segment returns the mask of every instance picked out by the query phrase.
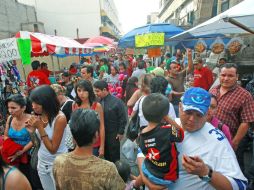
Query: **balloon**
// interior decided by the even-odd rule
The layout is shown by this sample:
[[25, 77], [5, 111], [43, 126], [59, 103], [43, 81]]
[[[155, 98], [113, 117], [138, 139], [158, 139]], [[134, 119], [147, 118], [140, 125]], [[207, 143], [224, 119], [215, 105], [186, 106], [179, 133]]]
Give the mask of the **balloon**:
[[113, 88], [109, 88], [109, 92], [112, 93], [116, 92], [115, 91], [115, 89]]
[[116, 96], [116, 97], [121, 99], [122, 95], [118, 93]]
[[124, 74], [120, 74], [118, 78], [120, 80], [118, 81], [123, 81], [124, 79]]
[[123, 89], [121, 88], [123, 87], [117, 87], [116, 90], [117, 93], [122, 94]]

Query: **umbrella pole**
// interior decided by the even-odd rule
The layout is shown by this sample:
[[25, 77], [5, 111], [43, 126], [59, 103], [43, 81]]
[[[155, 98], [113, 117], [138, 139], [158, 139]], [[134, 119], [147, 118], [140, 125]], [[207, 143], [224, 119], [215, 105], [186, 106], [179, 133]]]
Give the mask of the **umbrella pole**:
[[58, 69], [61, 70], [60, 65], [59, 57], [57, 57], [57, 59]]
[[55, 75], [55, 71], [54, 62], [53, 55], [51, 55], [52, 66], [53, 68], [53, 74], [55, 78], [56, 76]]
[[25, 81], [27, 78], [26, 73], [23, 63], [20, 64], [22, 64], [22, 68]]

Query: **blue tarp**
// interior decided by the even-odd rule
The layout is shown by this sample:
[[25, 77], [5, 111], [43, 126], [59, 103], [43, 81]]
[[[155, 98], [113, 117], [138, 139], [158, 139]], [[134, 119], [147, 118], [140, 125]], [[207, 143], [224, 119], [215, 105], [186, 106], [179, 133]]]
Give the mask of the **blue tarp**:
[[123, 36], [119, 41], [119, 42], [118, 46], [121, 48], [135, 48], [135, 36], [149, 33], [165, 33], [165, 39], [169, 38], [184, 31], [183, 29], [174, 25], [166, 23], [159, 23], [157, 24], [151, 24], [136, 28], [132, 30]]

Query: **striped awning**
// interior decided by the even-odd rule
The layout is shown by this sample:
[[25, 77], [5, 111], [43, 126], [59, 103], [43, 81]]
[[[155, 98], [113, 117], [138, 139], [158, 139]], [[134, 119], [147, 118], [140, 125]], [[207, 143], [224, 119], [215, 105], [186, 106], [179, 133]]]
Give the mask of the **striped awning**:
[[25, 31], [21, 31], [16, 34], [16, 38], [19, 39], [24, 39], [31, 40], [31, 56], [42, 56], [53, 55], [62, 56], [75, 55], [79, 55], [83, 56], [85, 55], [89, 55], [93, 53], [93, 48], [80, 43], [72, 39], [65, 37], [46, 35], [47, 34], [29, 32]]

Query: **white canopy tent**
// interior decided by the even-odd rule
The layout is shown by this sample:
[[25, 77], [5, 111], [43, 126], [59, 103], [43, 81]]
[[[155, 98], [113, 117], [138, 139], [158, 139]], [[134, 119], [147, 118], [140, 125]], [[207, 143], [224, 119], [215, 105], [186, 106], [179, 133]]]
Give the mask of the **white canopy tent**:
[[238, 34], [249, 33], [247, 32], [254, 34], [254, 0], [245, 0], [224, 12], [214, 17], [199, 25], [179, 34], [169, 38], [169, 41], [181, 41], [190, 38], [208, 37], [213, 36], [216, 34]]

